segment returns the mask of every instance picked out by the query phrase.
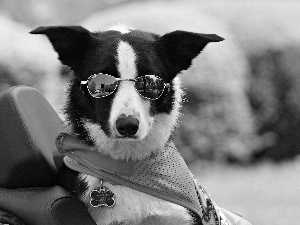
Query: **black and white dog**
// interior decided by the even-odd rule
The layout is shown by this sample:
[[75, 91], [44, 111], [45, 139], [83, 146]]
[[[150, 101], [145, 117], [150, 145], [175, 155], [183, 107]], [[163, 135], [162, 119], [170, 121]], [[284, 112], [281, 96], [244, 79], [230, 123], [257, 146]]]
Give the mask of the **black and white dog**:
[[[130, 29], [119, 25], [102, 32], [91, 32], [80, 26], [61, 26], [39, 27], [30, 33], [35, 34], [43, 34], [48, 37], [63, 64], [68, 65], [74, 73], [74, 77], [70, 82], [67, 104], [65, 108], [66, 117], [70, 125], [72, 133], [100, 152], [107, 155], [116, 160], [141, 160], [153, 154], [163, 150], [169, 140], [176, 125], [182, 100], [182, 92], [178, 75], [181, 71], [189, 68], [193, 60], [209, 42], [218, 42], [224, 39], [214, 34], [204, 34], [181, 31], [175, 31], [161, 36], [151, 33]], [[183, 207], [122, 185], [114, 185], [104, 180], [104, 185], [115, 194], [118, 204], [111, 208], [105, 207], [94, 208], [89, 206], [90, 213], [98, 224], [174, 224], [192, 224], [193, 220], [189, 211]], [[77, 195], [88, 204], [87, 193], [95, 187], [100, 185], [99, 179], [92, 176], [65, 169], [63, 177], [63, 186]]]

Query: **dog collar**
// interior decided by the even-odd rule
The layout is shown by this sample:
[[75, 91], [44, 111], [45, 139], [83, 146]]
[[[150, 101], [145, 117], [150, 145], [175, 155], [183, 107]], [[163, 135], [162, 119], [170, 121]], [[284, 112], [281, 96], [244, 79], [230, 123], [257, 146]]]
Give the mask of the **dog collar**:
[[[142, 160], [136, 161], [115, 160], [109, 156], [100, 153], [94, 149], [86, 145], [75, 137], [65, 133], [60, 133], [56, 139], [56, 145], [59, 151], [65, 155], [64, 162], [66, 166], [73, 170], [93, 176], [108, 181], [113, 184], [123, 185], [128, 187], [148, 194], [167, 201], [180, 205], [188, 209], [200, 217], [204, 221], [210, 224], [227, 224], [226, 220], [221, 211], [209, 197], [201, 186], [197, 183], [180, 154], [177, 150], [172, 142], [166, 144], [164, 151]], [[106, 193], [105, 187], [101, 186], [100, 189]]]

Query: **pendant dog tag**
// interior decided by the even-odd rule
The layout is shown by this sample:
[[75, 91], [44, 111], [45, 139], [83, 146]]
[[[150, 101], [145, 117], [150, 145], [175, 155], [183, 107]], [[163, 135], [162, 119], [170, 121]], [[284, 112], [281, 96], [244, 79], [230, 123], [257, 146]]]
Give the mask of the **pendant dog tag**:
[[90, 203], [92, 207], [102, 207], [106, 206], [107, 207], [111, 207], [115, 205], [114, 193], [112, 192], [104, 186], [102, 184], [102, 179], [101, 181], [101, 186], [97, 188], [90, 192], [90, 199], [91, 197]]

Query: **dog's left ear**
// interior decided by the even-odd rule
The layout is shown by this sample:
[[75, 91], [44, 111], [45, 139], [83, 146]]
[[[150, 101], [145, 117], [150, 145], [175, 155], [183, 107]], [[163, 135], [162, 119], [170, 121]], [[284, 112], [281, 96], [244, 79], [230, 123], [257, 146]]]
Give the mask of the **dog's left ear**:
[[205, 34], [197, 33], [182, 31], [173, 31], [175, 32], [168, 33], [160, 37], [158, 41], [163, 50], [163, 53], [167, 58], [174, 70], [175, 74], [179, 73], [183, 70], [185, 70], [189, 68], [191, 64], [193, 59], [200, 53], [209, 42], [219, 42], [224, 40], [223, 38], [217, 35], [213, 34]]
[[58, 53], [60, 61], [64, 64], [69, 66], [73, 69], [75, 69], [76, 65], [79, 65], [82, 58], [88, 47], [92, 42], [94, 38], [91, 32], [84, 28], [80, 26], [47, 26], [45, 27], [40, 27], [30, 32], [32, 34], [43, 34], [47, 36], [54, 48], [57, 53]]

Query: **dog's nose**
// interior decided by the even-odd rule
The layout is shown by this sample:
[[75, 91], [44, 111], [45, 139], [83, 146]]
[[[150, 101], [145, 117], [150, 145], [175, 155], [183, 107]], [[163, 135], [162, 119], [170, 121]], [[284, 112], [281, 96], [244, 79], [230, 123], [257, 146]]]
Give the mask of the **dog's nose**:
[[137, 132], [139, 128], [139, 121], [136, 117], [131, 115], [127, 116], [125, 114], [121, 114], [117, 119], [116, 124], [117, 131], [123, 136], [125, 137], [129, 137], [135, 135]]

